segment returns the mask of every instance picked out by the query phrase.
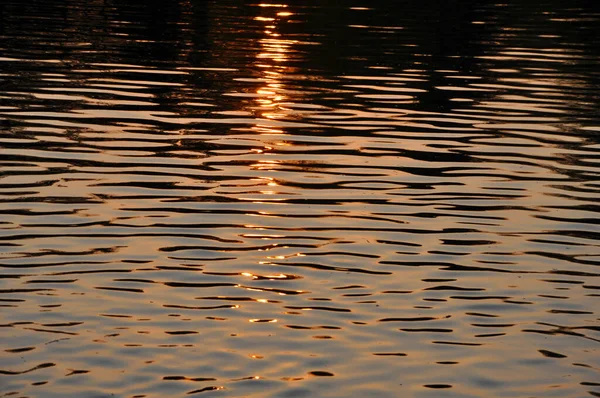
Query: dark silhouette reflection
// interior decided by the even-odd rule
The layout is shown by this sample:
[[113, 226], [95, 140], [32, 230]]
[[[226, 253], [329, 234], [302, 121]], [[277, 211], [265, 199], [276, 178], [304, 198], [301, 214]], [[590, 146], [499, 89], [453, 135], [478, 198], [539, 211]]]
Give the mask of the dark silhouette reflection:
[[[91, 63], [129, 64], [147, 66], [233, 68], [239, 71], [238, 76], [258, 77], [261, 69], [256, 67], [256, 55], [262, 51], [261, 42], [265, 40], [264, 31], [272, 30], [289, 44], [284, 66], [292, 68], [285, 73], [321, 81], [323, 88], [337, 88], [339, 76], [364, 74], [365, 68], [388, 68], [392, 71], [415, 70], [421, 71], [424, 82], [418, 86], [425, 91], [416, 96], [415, 106], [422, 110], [442, 111], [453, 109], [457, 92], [446, 87], [469, 81], [460, 77], [485, 78], [491, 74], [479, 57], [493, 54], [499, 35], [519, 35], [521, 22], [538, 18], [542, 24], [546, 14], [561, 9], [558, 2], [550, 1], [527, 6], [498, 5], [489, 1], [451, 3], [437, 0], [392, 2], [375, 1], [370, 6], [330, 3], [317, 7], [294, 0], [286, 3], [242, 4], [231, 1], [89, 1], [3, 2], [0, 6], [4, 56], [25, 54], [34, 59], [55, 59], [57, 69], [83, 67]], [[198, 95], [209, 92], [215, 94], [246, 90], [243, 86], [213, 72], [205, 71], [170, 77], [172, 81], [182, 82], [187, 89], [193, 87]], [[592, 21], [568, 22], [568, 30], [559, 23], [554, 24], [561, 32], [562, 43], [571, 43], [592, 56], [598, 56], [598, 47], [591, 38], [597, 31]], [[164, 88], [156, 91], [168, 107], [172, 107], [188, 94]], [[310, 100], [326, 104], [333, 96], [325, 93], [311, 94], [304, 81], [294, 81]], [[477, 101], [488, 96], [486, 90], [472, 90], [468, 99]], [[597, 8], [582, 1], [580, 6], [574, 5], [571, 18], [584, 10]], [[25, 68], [36, 68], [40, 65], [27, 64]]]

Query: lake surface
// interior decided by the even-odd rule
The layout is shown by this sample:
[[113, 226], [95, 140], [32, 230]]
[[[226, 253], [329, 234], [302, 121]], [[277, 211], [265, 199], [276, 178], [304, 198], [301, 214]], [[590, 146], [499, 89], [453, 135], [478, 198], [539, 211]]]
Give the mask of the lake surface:
[[177, 0], [82, 0], [30, 1], [4, 0], [0, 12], [0, 396], [29, 397], [428, 397], [600, 397], [600, 11], [597, 2], [581, 0], [495, 3], [491, 1], [284, 1], [277, 3]]

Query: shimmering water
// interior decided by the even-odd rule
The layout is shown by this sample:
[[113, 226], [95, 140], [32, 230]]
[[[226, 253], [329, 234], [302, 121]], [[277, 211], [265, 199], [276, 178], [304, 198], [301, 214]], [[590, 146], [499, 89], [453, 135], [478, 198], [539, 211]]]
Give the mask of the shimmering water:
[[596, 2], [579, 0], [498, 3], [490, 1], [283, 1], [279, 3], [185, 0], [3, 0], [0, 7], [0, 396], [22, 397], [170, 397], [192, 395], [226, 397], [600, 397], [600, 137], [600, 14]]

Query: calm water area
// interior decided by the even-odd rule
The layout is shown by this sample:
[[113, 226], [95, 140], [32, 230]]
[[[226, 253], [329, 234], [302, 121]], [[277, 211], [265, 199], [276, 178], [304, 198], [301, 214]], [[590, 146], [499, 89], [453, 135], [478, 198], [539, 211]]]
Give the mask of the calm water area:
[[388, 0], [282, 1], [200, 0], [5, 0], [0, 2], [0, 397], [77, 398], [131, 397], [514, 397], [600, 397], [600, 2], [583, 0], [497, 1]]

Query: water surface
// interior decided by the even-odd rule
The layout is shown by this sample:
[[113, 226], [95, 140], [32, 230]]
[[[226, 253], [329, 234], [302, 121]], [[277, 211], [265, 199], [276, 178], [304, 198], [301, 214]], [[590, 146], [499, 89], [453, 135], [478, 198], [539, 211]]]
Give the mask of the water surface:
[[600, 223], [598, 201], [600, 197], [600, 12], [594, 2], [546, 0], [527, 5], [484, 1], [401, 1], [287, 2], [94, 0], [5, 1], [0, 6], [0, 361], [0, 395], [20, 397], [157, 397], [190, 395], [224, 397], [564, 397], [600, 396]]

